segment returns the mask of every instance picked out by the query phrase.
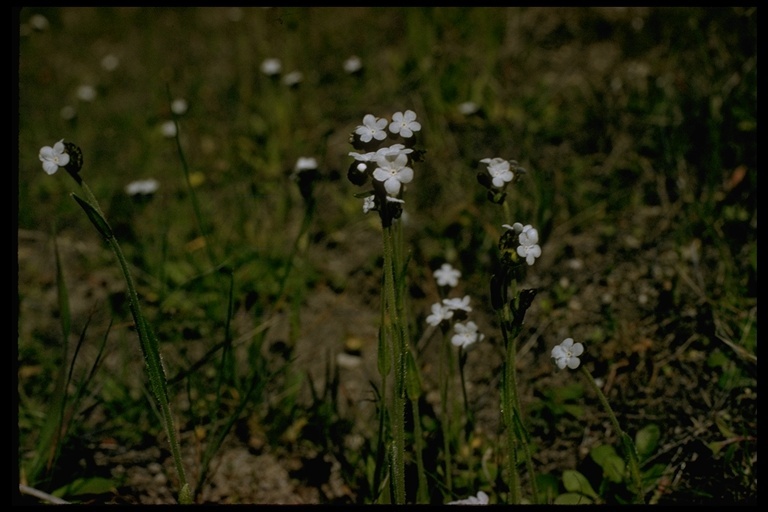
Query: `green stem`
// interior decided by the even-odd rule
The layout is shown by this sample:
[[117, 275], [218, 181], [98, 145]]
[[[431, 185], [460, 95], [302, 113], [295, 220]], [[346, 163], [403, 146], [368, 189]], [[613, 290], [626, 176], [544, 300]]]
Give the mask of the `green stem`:
[[636, 490], [636, 497], [637, 503], [644, 503], [642, 480], [641, 473], [640, 473], [638, 456], [634, 444], [629, 436], [622, 430], [618, 421], [607, 399], [589, 371], [584, 365], [580, 365], [580, 370], [592, 387], [603, 407], [607, 412], [612, 425], [618, 436], [623, 450], [628, 461], [631, 476], [633, 480]]
[[445, 335], [443, 335], [443, 344], [446, 353], [446, 357], [441, 359], [441, 380], [442, 384], [441, 391], [441, 399], [443, 411], [443, 436], [445, 463], [445, 481], [447, 489], [450, 494], [452, 491], [452, 457], [450, 444], [451, 434], [451, 419], [453, 412], [453, 401], [449, 401], [449, 397], [454, 395], [448, 391], [451, 380], [452, 358], [452, 346]]
[[[142, 313], [140, 304], [133, 279], [127, 261], [117, 240], [110, 234], [106, 239], [117, 258], [126, 282], [130, 308], [136, 325], [152, 391], [160, 408], [181, 488], [179, 499], [180, 503], [185, 504], [191, 503], [191, 496], [183, 465], [180, 447], [170, 407], [170, 403], [165, 374], [160, 354], [158, 342]], [[97, 200], [84, 180], [81, 185], [89, 202], [96, 211], [105, 219]]]
[[396, 280], [398, 266], [396, 261], [396, 251], [394, 242], [393, 225], [383, 228], [384, 244], [384, 273], [386, 320], [391, 324], [394, 371], [394, 391], [392, 397], [392, 410], [390, 416], [391, 428], [393, 439], [391, 458], [391, 467], [395, 504], [405, 504], [406, 497], [405, 490], [405, 448], [404, 435], [406, 375], [405, 353], [406, 347], [404, 329], [399, 315], [398, 298], [398, 287]]

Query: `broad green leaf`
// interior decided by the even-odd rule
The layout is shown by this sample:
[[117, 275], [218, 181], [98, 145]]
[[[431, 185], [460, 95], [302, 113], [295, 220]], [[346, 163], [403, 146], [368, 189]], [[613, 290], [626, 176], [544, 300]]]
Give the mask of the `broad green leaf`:
[[115, 491], [115, 483], [110, 479], [99, 477], [91, 477], [89, 478], [79, 478], [68, 484], [57, 489], [51, 493], [53, 496], [60, 497], [93, 494], [103, 494]]
[[590, 456], [595, 463], [602, 467], [604, 466], [606, 460], [611, 457], [617, 455], [616, 450], [610, 445], [599, 445], [590, 450]]
[[655, 424], [650, 424], [638, 431], [635, 437], [635, 443], [638, 454], [641, 460], [645, 460], [657, 450], [660, 437], [660, 428]]
[[412, 354], [409, 350], [406, 354], [407, 362], [406, 384], [407, 388], [406, 388], [408, 396], [412, 400], [417, 400], [422, 391], [421, 387], [421, 383], [417, 367]]
[[582, 494], [574, 493], [565, 493], [556, 497], [553, 504], [562, 505], [582, 505], [593, 504], [593, 500], [586, 496]]
[[579, 472], [574, 470], [565, 470], [563, 473], [563, 483], [566, 489], [571, 492], [576, 492], [597, 500], [598, 496], [585, 476]]

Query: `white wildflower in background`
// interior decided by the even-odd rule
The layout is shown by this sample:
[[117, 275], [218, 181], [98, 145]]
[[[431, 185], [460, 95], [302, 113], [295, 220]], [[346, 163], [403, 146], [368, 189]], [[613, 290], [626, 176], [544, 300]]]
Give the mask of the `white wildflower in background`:
[[435, 270], [433, 274], [439, 286], [446, 286], [454, 287], [458, 285], [458, 280], [461, 276], [461, 272], [459, 270], [455, 269], [448, 263], [443, 263], [439, 269]]
[[476, 103], [469, 101], [460, 104], [458, 107], [459, 112], [464, 115], [467, 116], [474, 114], [479, 111], [479, 107]]
[[420, 131], [421, 127], [420, 123], [416, 121], [416, 114], [411, 110], [406, 110], [405, 113], [397, 112], [392, 116], [392, 121], [389, 125], [389, 131], [395, 134], [399, 134], [402, 138], [409, 138], [413, 136], [413, 132]]
[[154, 179], [147, 179], [143, 180], [137, 180], [130, 183], [125, 187], [125, 191], [129, 196], [144, 195], [150, 195], [156, 192], [159, 187], [158, 181]]
[[573, 338], [566, 338], [561, 344], [554, 347], [551, 352], [551, 356], [555, 361], [556, 365], [563, 370], [566, 366], [571, 369], [576, 369], [580, 364], [579, 356], [583, 353], [584, 349], [583, 345], [580, 343], [574, 343]]
[[297, 70], [289, 73], [284, 76], [282, 80], [283, 84], [290, 87], [297, 85], [303, 81], [303, 73]]
[[530, 225], [525, 225], [519, 235], [519, 240], [520, 244], [517, 249], [517, 252], [520, 257], [525, 258], [527, 263], [529, 266], [534, 264], [536, 258], [541, 255], [541, 249], [538, 244], [539, 238], [537, 230]]
[[34, 30], [43, 31], [49, 28], [49, 23], [46, 17], [40, 14], [33, 14], [29, 19], [29, 24]]
[[77, 88], [76, 94], [78, 98], [82, 101], [89, 102], [93, 101], [96, 97], [97, 93], [95, 88], [90, 85], [85, 84], [81, 85]]
[[482, 163], [486, 163], [488, 171], [492, 178], [492, 182], [493, 186], [500, 189], [504, 187], [505, 183], [512, 181], [514, 177], [513, 173], [510, 169], [510, 163], [506, 160], [499, 158], [485, 158], [479, 161]]
[[440, 303], [434, 303], [431, 307], [432, 313], [426, 318], [426, 322], [430, 325], [435, 326], [439, 325], [443, 320], [447, 320], [453, 317], [453, 310], [445, 306]]
[[394, 158], [383, 156], [377, 157], [376, 162], [378, 167], [373, 171], [373, 178], [383, 183], [386, 191], [389, 195], [396, 195], [400, 192], [401, 184], [405, 184], [411, 182], [413, 178], [413, 170], [405, 165], [409, 162], [406, 154], [399, 154]]
[[70, 159], [69, 154], [65, 153], [65, 147], [62, 140], [55, 143], [53, 147], [45, 146], [39, 150], [39, 158], [41, 162], [44, 170], [48, 175], [52, 175], [56, 173], [59, 167], [63, 167], [67, 165]]
[[299, 157], [295, 165], [294, 170], [298, 172], [305, 170], [317, 169], [318, 165], [316, 159], [312, 157]]
[[162, 133], [164, 137], [168, 138], [172, 138], [176, 136], [177, 131], [175, 121], [170, 120], [163, 123], [160, 128]]
[[477, 332], [477, 325], [472, 321], [470, 321], [465, 324], [457, 323], [453, 326], [456, 334], [452, 337], [451, 342], [454, 346], [459, 346], [465, 349], [476, 342], [481, 341], [485, 336]]
[[362, 63], [359, 57], [355, 56], [351, 56], [345, 60], [343, 64], [343, 68], [346, 73], [351, 74], [358, 72], [362, 69]]
[[260, 69], [265, 75], [272, 76], [278, 75], [282, 69], [282, 64], [280, 60], [276, 58], [268, 58], [261, 62]]
[[69, 105], [65, 105], [60, 111], [60, 116], [65, 120], [69, 121], [73, 119], [77, 116], [77, 112], [74, 106]]
[[188, 104], [186, 100], [182, 98], [177, 98], [172, 101], [170, 108], [172, 112], [177, 115], [182, 115], [186, 113], [188, 109]]
[[100, 63], [102, 68], [107, 71], [114, 71], [119, 66], [120, 62], [119, 58], [113, 54], [107, 54], [102, 58]]
[[359, 135], [361, 141], [366, 143], [371, 141], [372, 139], [383, 140], [387, 137], [385, 130], [388, 124], [386, 119], [382, 118], [377, 118], [371, 114], [366, 114], [363, 119], [363, 124], [358, 126], [355, 130], [355, 133]]
[[466, 295], [462, 298], [457, 298], [443, 299], [442, 303], [452, 310], [456, 311], [460, 310], [471, 313], [472, 309], [469, 305], [470, 301], [470, 295]]
[[466, 499], [454, 501], [447, 503], [449, 505], [488, 505], [489, 501], [489, 497], [484, 491], [479, 491], [476, 496], [471, 496]]

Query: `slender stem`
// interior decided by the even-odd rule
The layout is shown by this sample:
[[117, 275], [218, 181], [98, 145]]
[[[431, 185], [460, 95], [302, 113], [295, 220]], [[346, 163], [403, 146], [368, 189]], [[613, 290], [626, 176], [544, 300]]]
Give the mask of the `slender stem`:
[[451, 373], [452, 365], [452, 344], [447, 340], [447, 336], [443, 334], [443, 344], [446, 356], [440, 360], [441, 376], [441, 400], [443, 411], [443, 438], [445, 462], [445, 482], [449, 494], [452, 490], [452, 456], [450, 443], [451, 435], [451, 419], [453, 412], [453, 401], [449, 401], [449, 396], [454, 396], [449, 391], [449, 386], [452, 379]]
[[623, 450], [628, 461], [631, 476], [633, 480], [636, 490], [636, 499], [639, 504], [644, 502], [642, 481], [637, 453], [630, 437], [622, 430], [618, 421], [607, 399], [589, 371], [584, 365], [580, 365], [580, 369], [582, 373], [586, 378], [608, 415], [612, 425], [618, 436]]
[[385, 319], [391, 324], [394, 371], [394, 388], [390, 418], [393, 439], [391, 459], [392, 480], [396, 504], [405, 504], [405, 452], [404, 431], [406, 367], [405, 362], [405, 342], [403, 328], [399, 314], [398, 302], [397, 298], [398, 292], [396, 277], [398, 267], [396, 263], [396, 250], [394, 246], [393, 228], [391, 224], [383, 229], [384, 243], [384, 281], [386, 298], [385, 305], [387, 314]]
[[[118, 242], [114, 236], [108, 236], [107, 241], [117, 258], [125, 280], [129, 299], [129, 305], [134, 319], [146, 365], [151, 389], [160, 408], [181, 488], [179, 499], [180, 503], [191, 503], [191, 496], [183, 465], [180, 447], [176, 430], [170, 408], [170, 400], [168, 395], [166, 378], [159, 350], [158, 342], [151, 330], [142, 312], [132, 275], [127, 261]], [[96, 199], [84, 180], [81, 184], [89, 202], [104, 219], [103, 213]]]

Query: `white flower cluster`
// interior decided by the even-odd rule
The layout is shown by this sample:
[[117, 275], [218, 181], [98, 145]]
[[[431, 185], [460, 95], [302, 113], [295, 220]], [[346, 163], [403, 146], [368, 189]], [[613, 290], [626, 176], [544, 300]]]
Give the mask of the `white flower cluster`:
[[524, 258], [529, 266], [533, 265], [536, 258], [541, 257], [541, 249], [538, 244], [539, 238], [538, 231], [529, 224], [524, 226], [520, 223], [515, 223], [512, 225], [505, 224], [501, 226], [515, 232], [518, 236], [519, 245], [516, 250], [517, 254], [522, 258]]
[[[364, 199], [363, 211], [380, 210], [390, 203], [403, 203], [402, 194], [405, 185], [413, 180], [414, 172], [411, 164], [415, 132], [421, 131], [421, 125], [416, 119], [416, 115], [411, 109], [393, 114], [391, 121], [371, 114], [365, 115], [361, 124], [356, 127], [350, 140], [356, 150], [348, 153], [354, 159], [347, 176], [355, 185], [363, 185], [371, 177], [374, 190]], [[386, 145], [388, 137], [398, 142]]]
[[[461, 298], [446, 298], [439, 302], [432, 304], [431, 309], [431, 314], [427, 316], [426, 321], [429, 325], [436, 327], [445, 321], [455, 319], [454, 315], [460, 311], [463, 316], [472, 311], [469, 294]], [[478, 332], [478, 327], [472, 320], [465, 323], [456, 322], [453, 327], [455, 332], [451, 340], [452, 344], [464, 348], [484, 339], [484, 335]], [[458, 269], [454, 269], [449, 263], [445, 263], [433, 273], [439, 286], [456, 287], [461, 273]]]

